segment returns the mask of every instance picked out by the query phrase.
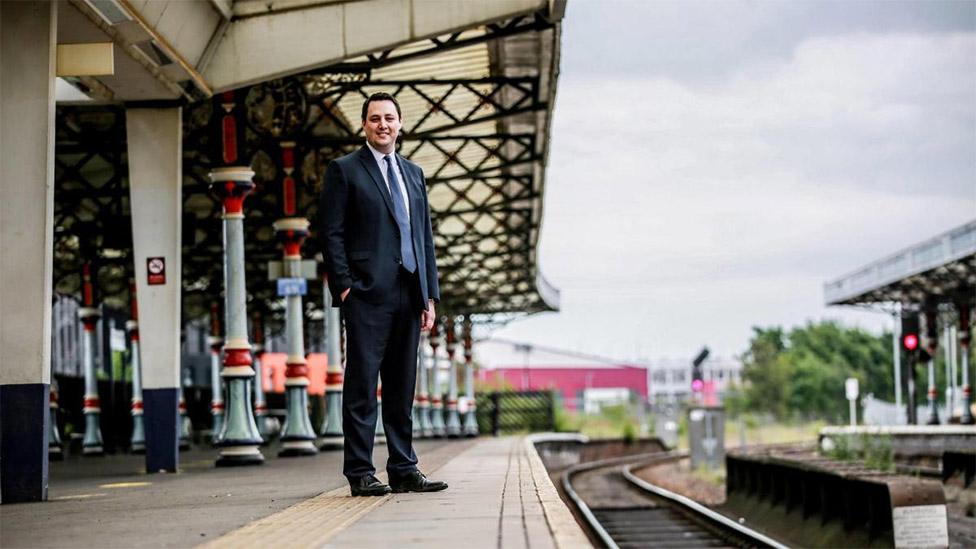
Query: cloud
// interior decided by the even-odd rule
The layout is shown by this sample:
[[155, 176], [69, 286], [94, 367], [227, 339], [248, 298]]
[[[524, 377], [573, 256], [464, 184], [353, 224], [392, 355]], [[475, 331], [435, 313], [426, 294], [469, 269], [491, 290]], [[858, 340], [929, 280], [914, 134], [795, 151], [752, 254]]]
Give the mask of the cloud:
[[537, 343], [574, 345], [583, 340], [592, 352], [622, 351], [627, 358], [644, 342], [658, 354], [691, 353], [706, 339], [725, 355], [743, 350], [752, 324], [798, 324], [811, 317], [832, 316], [881, 327], [887, 319], [823, 308], [822, 283], [911, 244], [972, 219], [976, 203], [976, 32], [853, 33], [807, 37], [775, 63], [765, 59], [739, 66], [720, 81], [698, 82], [655, 75], [563, 72], [555, 113], [540, 253], [543, 274], [563, 291], [564, 312], [515, 323], [501, 334], [511, 339], [538, 337]]

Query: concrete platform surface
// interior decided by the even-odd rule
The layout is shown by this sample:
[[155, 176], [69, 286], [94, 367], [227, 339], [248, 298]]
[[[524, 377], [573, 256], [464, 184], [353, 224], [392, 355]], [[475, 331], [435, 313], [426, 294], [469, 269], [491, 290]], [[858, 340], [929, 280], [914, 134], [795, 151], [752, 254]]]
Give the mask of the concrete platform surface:
[[[449, 482], [449, 490], [431, 494], [400, 494], [377, 498], [352, 498], [341, 472], [341, 452], [329, 452], [306, 458], [276, 458], [270, 448], [264, 451], [268, 461], [261, 467], [214, 469], [215, 450], [199, 450], [183, 453], [181, 472], [174, 475], [147, 475], [139, 472], [142, 462], [140, 456], [78, 457], [52, 464], [50, 502], [0, 506], [0, 547], [187, 547], [203, 545], [209, 549], [224, 547], [457, 547], [591, 547], [583, 533], [558, 496], [538, 456], [524, 436], [450, 441], [417, 441], [421, 469], [432, 478]], [[384, 446], [377, 446], [373, 462], [383, 464], [386, 458]]]

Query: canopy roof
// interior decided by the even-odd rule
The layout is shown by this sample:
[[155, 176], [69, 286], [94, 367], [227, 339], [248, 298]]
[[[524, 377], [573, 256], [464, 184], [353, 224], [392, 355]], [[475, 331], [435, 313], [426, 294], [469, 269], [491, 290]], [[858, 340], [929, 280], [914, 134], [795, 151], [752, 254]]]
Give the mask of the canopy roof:
[[[423, 167], [427, 178], [442, 287], [442, 308], [454, 314], [474, 314], [485, 320], [558, 308], [558, 292], [547, 284], [538, 269], [537, 254], [550, 126], [558, 66], [561, 11], [546, 8], [400, 45], [297, 74], [252, 85], [187, 104], [184, 110], [184, 254], [185, 317], [203, 316], [212, 302], [220, 302], [222, 238], [219, 204], [208, 194], [208, 171], [216, 165], [214, 145], [222, 113], [233, 112], [246, 127], [243, 157], [250, 158], [258, 188], [245, 204], [247, 280], [253, 306], [277, 308], [272, 284], [267, 280], [267, 262], [282, 256], [271, 227], [276, 218], [301, 214], [311, 219], [313, 232], [303, 251], [308, 258], [317, 252], [317, 200], [327, 162], [364, 144], [359, 119], [363, 99], [376, 90], [394, 93], [403, 109], [404, 127], [400, 152]], [[127, 279], [131, 270], [124, 108], [114, 104], [58, 106], [57, 142], [55, 274], [58, 292], [77, 293], [82, 259], [97, 257], [98, 284], [106, 301], [127, 302]], [[299, 211], [284, 213], [281, 196], [286, 178], [294, 178]], [[306, 306], [313, 312], [321, 306], [321, 288], [314, 283]]]
[[972, 303], [976, 286], [976, 220], [914, 245], [889, 256], [873, 262], [848, 275], [824, 285], [825, 300], [827, 305], [869, 305], [895, 303], [912, 304], [933, 304], [955, 302]]

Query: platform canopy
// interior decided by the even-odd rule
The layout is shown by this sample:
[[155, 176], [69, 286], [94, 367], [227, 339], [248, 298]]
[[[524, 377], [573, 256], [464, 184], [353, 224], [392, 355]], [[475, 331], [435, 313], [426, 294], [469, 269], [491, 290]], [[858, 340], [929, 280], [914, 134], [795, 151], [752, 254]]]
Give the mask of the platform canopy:
[[976, 293], [976, 220], [970, 222], [871, 263], [846, 276], [825, 284], [824, 289], [826, 305], [856, 305], [972, 303]]
[[[105, 300], [125, 302], [131, 267], [124, 105], [184, 105], [184, 161], [183, 272], [185, 316], [198, 317], [220, 300], [222, 240], [219, 203], [208, 194], [208, 171], [220, 163], [214, 146], [222, 118], [230, 112], [246, 127], [243, 151], [256, 173], [257, 191], [246, 201], [246, 250], [248, 286], [252, 304], [275, 303], [274, 289], [267, 276], [267, 263], [282, 256], [271, 226], [280, 217], [303, 215], [312, 221], [313, 234], [304, 247], [306, 258], [317, 253], [317, 200], [327, 162], [364, 144], [359, 112], [364, 98], [377, 90], [395, 94], [403, 109], [404, 125], [400, 152], [422, 166], [428, 183], [442, 291], [442, 310], [491, 319], [558, 308], [558, 293], [540, 274], [537, 255], [564, 2], [531, 0], [479, 2], [433, 0], [140, 2], [120, 0], [71, 1], [58, 24], [60, 41], [97, 41], [96, 31], [116, 42], [116, 75], [70, 79], [70, 83], [97, 101], [58, 103], [55, 244], [55, 288], [62, 293], [77, 293], [82, 260], [95, 258], [99, 285]], [[285, 213], [281, 196], [295, 192], [298, 211]], [[308, 308], [321, 306], [319, 285], [313, 283]]]

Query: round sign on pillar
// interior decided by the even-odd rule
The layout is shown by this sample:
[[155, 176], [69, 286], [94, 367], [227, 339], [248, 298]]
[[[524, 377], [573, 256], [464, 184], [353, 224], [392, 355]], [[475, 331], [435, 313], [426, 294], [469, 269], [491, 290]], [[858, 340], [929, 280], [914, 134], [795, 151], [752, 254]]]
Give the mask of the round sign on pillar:
[[165, 257], [151, 257], [147, 259], [147, 285], [160, 285], [165, 284], [166, 280], [165, 267]]

